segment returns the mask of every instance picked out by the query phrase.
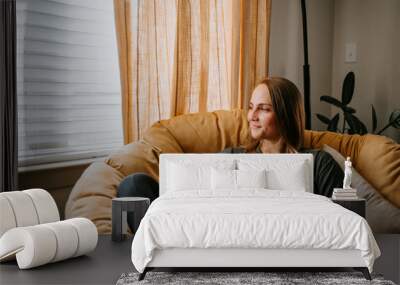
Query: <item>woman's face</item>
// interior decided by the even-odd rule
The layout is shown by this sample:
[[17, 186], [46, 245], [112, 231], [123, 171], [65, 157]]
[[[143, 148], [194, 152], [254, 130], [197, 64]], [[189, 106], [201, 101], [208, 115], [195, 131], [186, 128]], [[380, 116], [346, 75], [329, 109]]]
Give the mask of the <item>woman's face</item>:
[[265, 139], [273, 141], [279, 140], [281, 136], [276, 122], [276, 116], [272, 106], [271, 96], [267, 87], [265, 84], [259, 84], [253, 91], [249, 105], [248, 116], [247, 116], [249, 124], [251, 134], [252, 138], [258, 140]]

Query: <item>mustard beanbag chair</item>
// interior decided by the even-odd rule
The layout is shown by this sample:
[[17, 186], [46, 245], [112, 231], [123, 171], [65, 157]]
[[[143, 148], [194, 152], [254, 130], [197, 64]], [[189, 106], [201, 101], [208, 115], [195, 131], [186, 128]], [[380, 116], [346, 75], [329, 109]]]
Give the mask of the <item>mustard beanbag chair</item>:
[[[168, 120], [162, 120], [152, 125], [145, 133], [142, 139], [124, 146], [102, 162], [95, 162], [86, 169], [74, 187], [68, 199], [65, 212], [66, 218], [79, 217], [86, 217], [94, 222], [98, 229], [99, 233], [111, 233], [111, 199], [115, 197], [119, 183], [128, 175], [138, 172], [146, 172], [158, 181], [158, 165], [160, 153], [214, 153], [219, 152], [228, 147], [234, 147], [244, 145], [251, 142], [248, 131], [248, 125], [246, 117], [246, 111], [237, 109], [230, 111], [225, 110], [203, 113], [188, 114], [175, 117]], [[400, 145], [383, 136], [369, 135], [350, 135], [327, 132], [305, 131], [304, 148], [322, 148], [324, 144], [331, 146], [345, 156], [350, 156], [354, 166], [363, 177], [388, 200], [396, 206], [400, 208]]]

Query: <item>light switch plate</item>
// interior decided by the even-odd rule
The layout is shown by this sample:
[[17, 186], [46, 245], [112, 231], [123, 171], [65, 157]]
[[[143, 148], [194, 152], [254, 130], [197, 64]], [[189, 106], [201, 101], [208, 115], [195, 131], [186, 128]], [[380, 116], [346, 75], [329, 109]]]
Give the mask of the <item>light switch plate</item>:
[[349, 43], [345, 44], [345, 62], [348, 63], [353, 63], [357, 61], [357, 47], [355, 43]]

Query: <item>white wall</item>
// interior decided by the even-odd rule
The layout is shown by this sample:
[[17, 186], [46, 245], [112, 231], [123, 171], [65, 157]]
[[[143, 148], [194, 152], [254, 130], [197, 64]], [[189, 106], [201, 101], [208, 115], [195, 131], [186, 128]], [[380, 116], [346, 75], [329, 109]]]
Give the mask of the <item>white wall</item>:
[[[375, 106], [378, 118], [378, 129], [382, 128], [388, 121], [391, 111], [396, 108], [400, 109], [400, 0], [385, 0], [381, 1], [367, 0], [335, 0], [333, 65], [332, 74], [332, 94], [340, 98], [343, 79], [348, 71], [353, 71], [355, 75], [355, 93], [351, 105], [355, 108], [360, 119], [366, 124], [367, 128], [371, 131], [371, 103]], [[357, 47], [357, 63], [344, 63], [345, 43], [355, 43]], [[400, 142], [400, 131], [392, 128], [386, 134]], [[336, 113], [336, 109], [332, 108], [332, 114]]]

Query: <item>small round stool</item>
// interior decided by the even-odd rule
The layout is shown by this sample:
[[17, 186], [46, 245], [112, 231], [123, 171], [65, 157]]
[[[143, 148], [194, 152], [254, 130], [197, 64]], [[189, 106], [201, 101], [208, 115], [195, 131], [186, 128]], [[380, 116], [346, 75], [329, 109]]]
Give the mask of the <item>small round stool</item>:
[[134, 216], [134, 227], [132, 231], [134, 235], [150, 204], [150, 199], [142, 197], [121, 197], [112, 199], [112, 241], [121, 241], [124, 239], [127, 232], [127, 212], [133, 212]]

